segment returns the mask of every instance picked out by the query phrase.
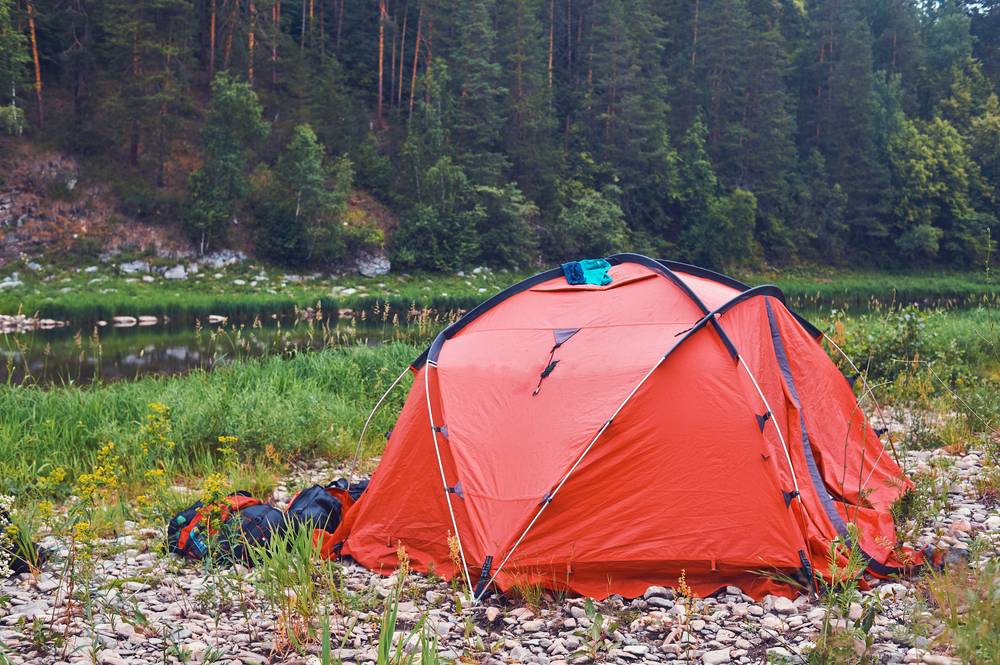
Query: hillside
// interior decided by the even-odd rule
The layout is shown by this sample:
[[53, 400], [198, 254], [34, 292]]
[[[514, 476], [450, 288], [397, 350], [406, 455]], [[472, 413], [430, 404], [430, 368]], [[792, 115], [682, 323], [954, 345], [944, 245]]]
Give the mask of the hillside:
[[[977, 269], [995, 261], [1000, 227], [1000, 7], [994, 2], [887, 0], [682, 0], [584, 3], [567, 0], [473, 0], [459, 3], [393, 0], [358, 4], [264, 0], [175, 0], [78, 3], [0, 0], [0, 130], [87, 165], [77, 195], [58, 182], [47, 184], [57, 201], [13, 240], [18, 248], [96, 233], [114, 243], [194, 240], [198, 249], [246, 248], [274, 263], [299, 266], [349, 265], [354, 254], [387, 252], [401, 270], [452, 271], [474, 267], [519, 268], [628, 249], [720, 268], [822, 262], [846, 266]], [[116, 218], [137, 231], [96, 231], [76, 208], [108, 206], [105, 189], [117, 195]], [[347, 200], [356, 189], [370, 193], [398, 219], [394, 236]], [[16, 207], [40, 206], [27, 187]]]

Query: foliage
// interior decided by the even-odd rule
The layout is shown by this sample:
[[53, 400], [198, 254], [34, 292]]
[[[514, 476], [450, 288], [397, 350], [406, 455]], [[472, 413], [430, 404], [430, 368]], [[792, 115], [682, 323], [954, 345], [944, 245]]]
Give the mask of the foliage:
[[550, 228], [546, 243], [547, 253], [561, 260], [569, 260], [574, 258], [606, 256], [627, 244], [627, 226], [618, 199], [621, 193], [617, 185], [609, 184], [598, 191], [577, 180], [559, 182], [558, 195], [561, 201], [558, 218]]
[[289, 265], [328, 264], [344, 257], [346, 241], [342, 220], [353, 179], [353, 168], [349, 159], [341, 158], [330, 164], [326, 164], [324, 147], [318, 143], [315, 133], [309, 125], [299, 125], [294, 130], [272, 173], [264, 172], [260, 175], [255, 205], [259, 234], [258, 247], [265, 255], [279, 263]]
[[189, 186], [192, 198], [188, 224], [199, 239], [203, 250], [208, 241], [225, 238], [227, 224], [232, 221], [238, 206], [249, 193], [247, 169], [251, 148], [256, 141], [266, 136], [270, 128], [262, 118], [262, 108], [255, 93], [250, 86], [224, 72], [217, 75], [212, 84], [212, 99], [202, 138], [206, 157], [204, 166], [191, 174]]
[[27, 50], [27, 37], [14, 26], [13, 15], [14, 5], [13, 0], [0, 0], [0, 100], [6, 100], [5, 104], [0, 104], [0, 131], [11, 136], [20, 136], [26, 127], [25, 111], [17, 105], [17, 91], [22, 82], [26, 65], [29, 60]]
[[[457, 5], [428, 0], [400, 3], [368, 3], [313, 17], [294, 4], [283, 21], [263, 20], [273, 2], [216, 4], [205, 0], [107, 1], [88, 11], [67, 11], [60, 0], [32, 2], [39, 37], [38, 121], [47, 103], [50, 130], [31, 137], [118, 167], [150, 188], [125, 187], [127, 212], [170, 220], [180, 216], [200, 246], [247, 240], [237, 225], [248, 218], [262, 252], [277, 261], [340, 266], [384, 241], [370, 223], [343, 229], [344, 193], [362, 186], [392, 210], [383, 238], [401, 268], [449, 271], [472, 265], [519, 268], [578, 255], [633, 250], [727, 267], [804, 260], [875, 266], [937, 265], [974, 270], [996, 255], [1000, 193], [1000, 53], [992, 3], [840, 0], [719, 0], [709, 3], [643, 0], [553, 4], [538, 0], [471, 0]], [[34, 80], [24, 4], [4, 0], [0, 14], [0, 123], [8, 134], [25, 129], [23, 103]], [[293, 201], [322, 179], [327, 189], [306, 215]], [[316, 134], [311, 144], [300, 131], [307, 124]], [[259, 164], [256, 185], [247, 176]]]

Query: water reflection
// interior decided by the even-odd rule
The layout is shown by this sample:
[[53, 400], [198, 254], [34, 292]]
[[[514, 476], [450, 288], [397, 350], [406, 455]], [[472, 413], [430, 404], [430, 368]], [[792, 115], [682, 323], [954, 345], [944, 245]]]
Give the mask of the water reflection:
[[151, 327], [93, 327], [88, 330], [65, 328], [17, 334], [0, 335], [0, 381], [12, 385], [30, 384], [43, 386], [131, 380], [149, 375], [176, 375], [196, 369], [210, 370], [218, 366], [252, 358], [279, 355], [289, 357], [298, 353], [337, 346], [360, 345], [375, 346], [392, 340], [425, 343], [452, 318], [418, 313], [413, 316], [378, 319], [374, 317], [316, 319], [263, 317], [244, 322], [208, 324], [197, 320], [177, 320]]

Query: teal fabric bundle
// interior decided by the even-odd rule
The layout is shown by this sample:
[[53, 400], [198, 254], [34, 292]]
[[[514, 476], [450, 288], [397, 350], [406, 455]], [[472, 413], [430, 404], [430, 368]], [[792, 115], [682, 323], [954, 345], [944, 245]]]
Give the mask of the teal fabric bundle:
[[608, 273], [611, 266], [605, 259], [584, 259], [584, 260], [568, 262], [561, 265], [568, 284], [575, 285], [587, 284], [604, 286], [611, 283], [612, 279]]

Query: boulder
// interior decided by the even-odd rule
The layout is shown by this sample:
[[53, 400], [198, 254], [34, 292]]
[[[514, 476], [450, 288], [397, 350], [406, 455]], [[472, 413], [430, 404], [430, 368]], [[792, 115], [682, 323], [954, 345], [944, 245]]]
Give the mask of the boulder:
[[176, 280], [183, 280], [187, 279], [187, 272], [184, 266], [180, 264], [178, 264], [166, 271], [163, 276], [167, 279]]
[[382, 252], [376, 253], [363, 253], [358, 256], [356, 260], [356, 269], [362, 276], [371, 277], [384, 275], [389, 273], [391, 268], [391, 262]]

